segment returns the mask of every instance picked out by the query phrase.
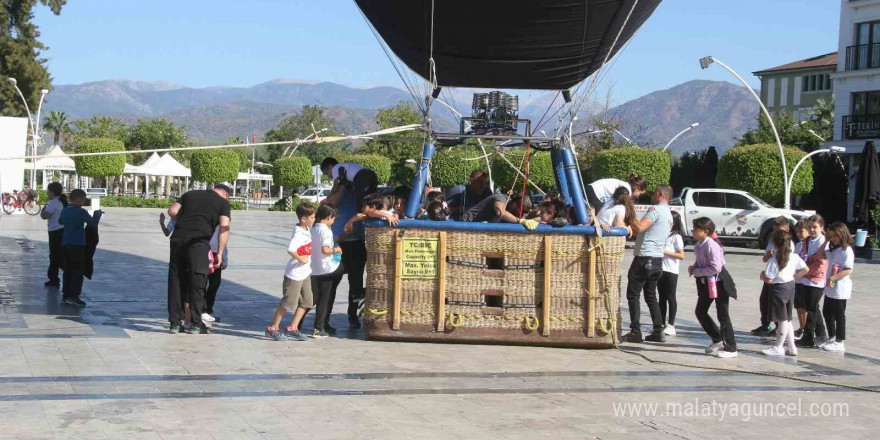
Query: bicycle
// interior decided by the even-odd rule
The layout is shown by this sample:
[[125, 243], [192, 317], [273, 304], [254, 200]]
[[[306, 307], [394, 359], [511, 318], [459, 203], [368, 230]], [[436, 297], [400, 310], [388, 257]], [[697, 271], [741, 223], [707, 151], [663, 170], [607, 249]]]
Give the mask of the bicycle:
[[17, 209], [22, 209], [28, 214], [33, 216], [39, 214], [42, 209], [42, 207], [37, 204], [37, 193], [33, 190], [28, 190], [17, 192], [15, 190], [11, 193], [4, 193], [2, 196], [2, 209], [7, 214], [11, 214]]

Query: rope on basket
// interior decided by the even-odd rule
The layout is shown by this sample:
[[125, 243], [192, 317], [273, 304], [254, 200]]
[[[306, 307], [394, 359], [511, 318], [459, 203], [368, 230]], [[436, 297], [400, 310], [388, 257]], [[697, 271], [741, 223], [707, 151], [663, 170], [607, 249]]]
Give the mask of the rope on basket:
[[[530, 331], [534, 331], [538, 329], [539, 325], [539, 318], [537, 317], [533, 317], [525, 316], [524, 319], [524, 324], [526, 329]], [[534, 323], [532, 326], [531, 322], [532, 322], [530, 318], [534, 319]]]

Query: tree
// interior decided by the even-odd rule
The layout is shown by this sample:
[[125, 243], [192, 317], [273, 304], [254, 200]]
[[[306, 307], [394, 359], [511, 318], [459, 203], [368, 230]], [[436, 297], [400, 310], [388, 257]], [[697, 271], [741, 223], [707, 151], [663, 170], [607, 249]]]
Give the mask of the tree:
[[591, 178], [595, 180], [605, 178], [613, 178], [625, 180], [630, 173], [637, 173], [646, 180], [647, 189], [649, 193], [657, 186], [669, 183], [671, 168], [671, 159], [669, 153], [654, 149], [643, 149], [636, 147], [626, 147], [606, 150], [599, 152], [593, 161], [592, 166]]
[[[249, 156], [250, 152], [248, 148], [241, 147], [243, 148], [239, 148], [229, 149], [239, 155], [239, 164], [240, 162], [239, 171], [242, 172], [248, 172], [250, 168], [251, 163], [251, 159]], [[231, 145], [244, 144], [240, 137], [236, 137], [232, 138], [229, 138], [225, 141], [224, 141], [223, 145]]]
[[[322, 136], [333, 136], [338, 134], [336, 123], [333, 119], [324, 116], [324, 108], [319, 105], [304, 105], [298, 113], [281, 120], [276, 128], [269, 131], [264, 137], [265, 142], [280, 142], [302, 140], [310, 136], [314, 139], [315, 131], [325, 130], [317, 135]], [[296, 150], [298, 154], [309, 158], [312, 164], [316, 164], [323, 160], [325, 156], [336, 155], [343, 149], [343, 145], [340, 141], [335, 143], [312, 143], [300, 145]], [[273, 162], [281, 157], [290, 144], [267, 146], [268, 161]]]
[[55, 15], [59, 15], [67, 0], [7, 0], [0, 4], [0, 78], [4, 79], [0, 83], [0, 116], [22, 116], [26, 114], [25, 106], [15, 88], [5, 78], [16, 78], [18, 87], [27, 101], [30, 108], [36, 110], [40, 99], [40, 90], [51, 88], [51, 78], [45, 64], [47, 60], [41, 57], [41, 51], [48, 48], [38, 40], [40, 32], [38, 27], [32, 23], [33, 15], [32, 11], [38, 2], [44, 6], [48, 6]]
[[292, 188], [296, 188], [308, 185], [312, 179], [312, 166], [310, 161], [304, 157], [285, 157], [275, 161], [272, 168], [273, 182], [277, 185]]
[[72, 145], [78, 145], [79, 139], [88, 138], [98, 138], [113, 139], [125, 143], [128, 137], [128, 128], [124, 122], [118, 118], [103, 116], [94, 116], [88, 120], [79, 120], [74, 122], [74, 132], [70, 140]]
[[[77, 174], [90, 177], [105, 177], [118, 176], [123, 174], [125, 163], [125, 154], [107, 154], [109, 155], [81, 156], [74, 157]], [[113, 152], [120, 151], [125, 151], [124, 145], [121, 141], [113, 139], [91, 138], [81, 138], [78, 143], [78, 152], [83, 153]]]
[[[737, 146], [724, 153], [719, 162], [717, 181], [719, 187], [747, 191], [764, 200], [774, 205], [782, 203], [785, 197], [784, 186], [784, 177], [780, 169], [782, 163], [776, 142], [761, 144]], [[809, 193], [813, 187], [813, 175], [811, 163], [805, 163], [799, 169], [790, 189], [793, 196]], [[787, 171], [789, 176], [797, 162], [805, 156], [804, 152], [792, 146], [784, 146]]]
[[[395, 184], [411, 185], [415, 176], [416, 167], [406, 163], [406, 159], [412, 159], [418, 162], [422, 154], [423, 142], [410, 140], [416, 135], [411, 132], [403, 132], [385, 136], [384, 139], [368, 141], [357, 149], [358, 154], [380, 155], [391, 159], [391, 182]], [[423, 122], [423, 117], [416, 109], [411, 101], [401, 101], [394, 107], [377, 110], [376, 121], [380, 129], [385, 129], [404, 125], [419, 124]]]
[[191, 164], [192, 178], [196, 181], [210, 183], [233, 181], [237, 178], [240, 164], [239, 155], [234, 152], [227, 149], [219, 149], [215, 150], [208, 150], [196, 151], [191, 154]]
[[130, 127], [128, 138], [126, 144], [127, 150], [160, 149], [165, 149], [177, 147], [182, 147], [187, 145], [188, 137], [183, 126], [176, 126], [171, 122], [165, 119], [154, 119], [152, 120], [141, 120], [135, 125]]
[[43, 127], [46, 130], [52, 131], [54, 135], [53, 141], [53, 145], [62, 145], [64, 135], [72, 132], [70, 121], [66, 113], [64, 112], [52, 111], [45, 121]]
[[[779, 137], [783, 145], [792, 145], [806, 151], [812, 151], [819, 147], [821, 141], [807, 130], [818, 128], [815, 122], [809, 120], [797, 126], [791, 111], [781, 110], [772, 114]], [[769, 122], [762, 112], [757, 118], [758, 126], [745, 132], [741, 138], [737, 140], [736, 146], [762, 144], [777, 144]]]

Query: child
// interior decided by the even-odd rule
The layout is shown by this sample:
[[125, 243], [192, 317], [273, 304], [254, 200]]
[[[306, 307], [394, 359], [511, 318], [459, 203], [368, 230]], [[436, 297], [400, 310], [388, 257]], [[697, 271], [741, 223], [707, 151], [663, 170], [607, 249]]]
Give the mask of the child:
[[[769, 285], [764, 282], [759, 299], [759, 305], [761, 316], [761, 326], [751, 330], [752, 334], [758, 336], [768, 336], [776, 332], [770, 327], [772, 311], [771, 312], [772, 302], [770, 298]], [[779, 231], [790, 232], [790, 222], [785, 216], [780, 216], [775, 219], [773, 227], [775, 233]], [[771, 234], [771, 238], [768, 242], [763, 261], [766, 263], [772, 258], [775, 252]]]
[[352, 217], [345, 226], [345, 230], [346, 234], [351, 234], [354, 230], [355, 223], [364, 221], [369, 218], [377, 218], [387, 220], [391, 226], [396, 226], [398, 222], [398, 217], [388, 210], [388, 199], [378, 194], [374, 193], [365, 197], [363, 201], [363, 207], [361, 212]]
[[[794, 305], [799, 321], [799, 329], [794, 331], [795, 341], [800, 339], [806, 326], [807, 316], [805, 302], [804, 283], [807, 278], [802, 278], [795, 286]], [[807, 255], [810, 236], [809, 228], [804, 220], [800, 220], [795, 224], [794, 233], [799, 242], [794, 246], [794, 253], [798, 255], [803, 261], [807, 262]], [[824, 272], [823, 274], [823, 282], [824, 280]]]
[[175, 228], [175, 220], [170, 218], [166, 226], [165, 219], [166, 217], [163, 211], [160, 215], [160, 227], [166, 237], [169, 237], [173, 232]]
[[313, 337], [325, 337], [336, 333], [335, 329], [329, 325], [329, 320], [335, 300], [337, 288], [343, 276], [344, 268], [340, 263], [342, 250], [335, 242], [331, 228], [337, 216], [337, 211], [334, 207], [325, 204], [318, 207], [315, 216], [315, 225], [311, 230], [311, 237], [313, 245], [313, 256], [311, 260], [312, 280], [314, 284], [315, 302], [315, 312]]
[[[219, 317], [215, 316], [213, 308], [216, 300], [216, 296], [222, 281], [222, 273], [228, 266], [228, 245], [224, 249], [220, 267], [214, 270], [208, 276], [208, 283], [205, 294], [206, 308], [206, 312], [201, 315], [203, 322], [207, 323], [219, 321]], [[210, 249], [213, 256], [213, 261], [216, 261], [219, 242], [219, 225], [215, 230], [213, 235], [209, 243]]]
[[448, 214], [448, 210], [443, 193], [439, 191], [432, 191], [427, 194], [426, 199], [425, 208], [420, 210], [418, 217], [419, 219], [426, 220], [430, 218], [428, 206], [430, 206], [432, 202], [438, 202], [441, 206]]
[[595, 209], [601, 207], [610, 200], [614, 199], [613, 195], [617, 189], [624, 188], [632, 199], [638, 199], [646, 190], [646, 180], [637, 174], [633, 173], [628, 175], [626, 181], [611, 178], [601, 179], [591, 183], [586, 188], [586, 196], [590, 206]]
[[[712, 343], [705, 349], [706, 353], [721, 358], [733, 358], [738, 356], [733, 328], [729, 313], [729, 303], [730, 297], [724, 287], [724, 283], [718, 277], [726, 263], [723, 251], [719, 244], [710, 237], [715, 231], [715, 226], [711, 219], [704, 217], [693, 220], [693, 236], [697, 242], [694, 247], [695, 263], [688, 268], [689, 275], [696, 277], [696, 282], [698, 297], [695, 314], [705, 332], [710, 336]], [[720, 329], [708, 314], [708, 310], [714, 300], [716, 304], [716, 311]]]
[[425, 212], [425, 219], [433, 221], [444, 221], [448, 220], [449, 216], [448, 208], [446, 208], [442, 202], [438, 201], [432, 201], [427, 204]]
[[[312, 241], [309, 229], [315, 222], [315, 209], [309, 202], [302, 202], [296, 208], [298, 222], [291, 237], [288, 248], [288, 254], [292, 257], [287, 265], [283, 282], [283, 297], [275, 312], [274, 319], [271, 325], [266, 328], [265, 335], [277, 341], [292, 339], [299, 341], [304, 341], [309, 339], [300, 332], [299, 326], [303, 318], [309, 309], [313, 307], [313, 296], [309, 277], [311, 273], [310, 257], [312, 252]], [[295, 310], [294, 316], [286, 332], [282, 332], [279, 328], [283, 317], [290, 310]]]
[[61, 244], [63, 237], [64, 227], [59, 224], [59, 218], [62, 211], [67, 205], [67, 202], [63, 195], [63, 186], [57, 182], [53, 182], [48, 185], [47, 191], [50, 201], [40, 213], [41, 218], [47, 221], [49, 252], [49, 266], [47, 272], [48, 281], [43, 286], [56, 288], [60, 287], [60, 280], [58, 274], [63, 262], [62, 257], [62, 248]]
[[411, 188], [407, 186], [399, 186], [394, 189], [393, 196], [394, 200], [392, 206], [392, 212], [399, 217], [404, 217], [406, 209], [411, 190]]
[[826, 245], [824, 233], [824, 219], [819, 215], [813, 215], [804, 223], [808, 226], [810, 237], [802, 247], [809, 271], [801, 280], [806, 320], [801, 338], [796, 338], [796, 345], [802, 347], [814, 347], [817, 341], [824, 342], [827, 338], [826, 326], [819, 307], [819, 303], [824, 293], [826, 272], [828, 263], [824, 255], [820, 255], [820, 250], [824, 249]]
[[673, 225], [670, 233], [665, 242], [663, 262], [663, 271], [658, 282], [659, 304], [662, 320], [666, 323], [668, 305], [669, 316], [668, 325], [665, 325], [664, 333], [669, 336], [676, 336], [674, 324], [677, 308], [676, 294], [680, 263], [685, 257], [682, 233], [682, 227], [680, 215], [672, 210]]
[[846, 331], [845, 313], [847, 300], [851, 298], [852, 290], [852, 281], [850, 276], [854, 266], [853, 240], [845, 224], [838, 222], [831, 225], [827, 231], [828, 248], [820, 250], [820, 255], [827, 258], [826, 285], [824, 289], [825, 300], [823, 312], [828, 331], [828, 342], [821, 345], [820, 349], [833, 352], [845, 352], [844, 344]]
[[86, 194], [83, 190], [77, 189], [70, 192], [70, 204], [62, 210], [59, 219], [59, 224], [65, 227], [61, 244], [64, 263], [64, 287], [62, 303], [83, 307], [87, 304], [80, 299], [87, 257], [85, 227], [90, 226], [96, 227], [102, 216], [102, 211], [96, 210], [93, 217], [82, 207], [86, 200]]
[[[768, 356], [797, 355], [797, 350], [795, 344], [793, 327], [791, 322], [795, 287], [795, 280], [804, 276], [808, 271], [807, 265], [798, 255], [793, 252], [790, 235], [784, 231], [778, 231], [772, 236], [775, 249], [773, 258], [769, 260], [765, 269], [760, 275], [761, 281], [770, 286], [772, 318], [776, 323], [776, 344], [770, 348], [762, 350], [761, 353]], [[789, 345], [783, 350], [785, 344]]]
[[626, 187], [620, 187], [615, 190], [611, 199], [603, 205], [596, 216], [595, 224], [602, 227], [606, 232], [612, 227], [619, 227], [626, 228], [631, 236], [632, 232], [629, 225], [635, 220], [635, 212], [631, 196]]

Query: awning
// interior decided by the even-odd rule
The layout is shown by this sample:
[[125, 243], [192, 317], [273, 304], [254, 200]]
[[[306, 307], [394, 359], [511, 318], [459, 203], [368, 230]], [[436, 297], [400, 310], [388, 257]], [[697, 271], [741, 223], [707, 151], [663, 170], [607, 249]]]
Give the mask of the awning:
[[169, 154], [165, 154], [151, 164], [147, 165], [153, 158], [151, 157], [145, 164], [140, 166], [144, 174], [155, 176], [191, 177], [191, 171], [177, 161]]
[[44, 156], [36, 161], [36, 170], [76, 171], [75, 163], [70, 157], [66, 155], [59, 145], [54, 145]]
[[248, 173], [240, 172], [237, 177], [237, 180], [254, 180], [271, 181], [273, 180], [273, 176], [269, 174], [252, 173]]

